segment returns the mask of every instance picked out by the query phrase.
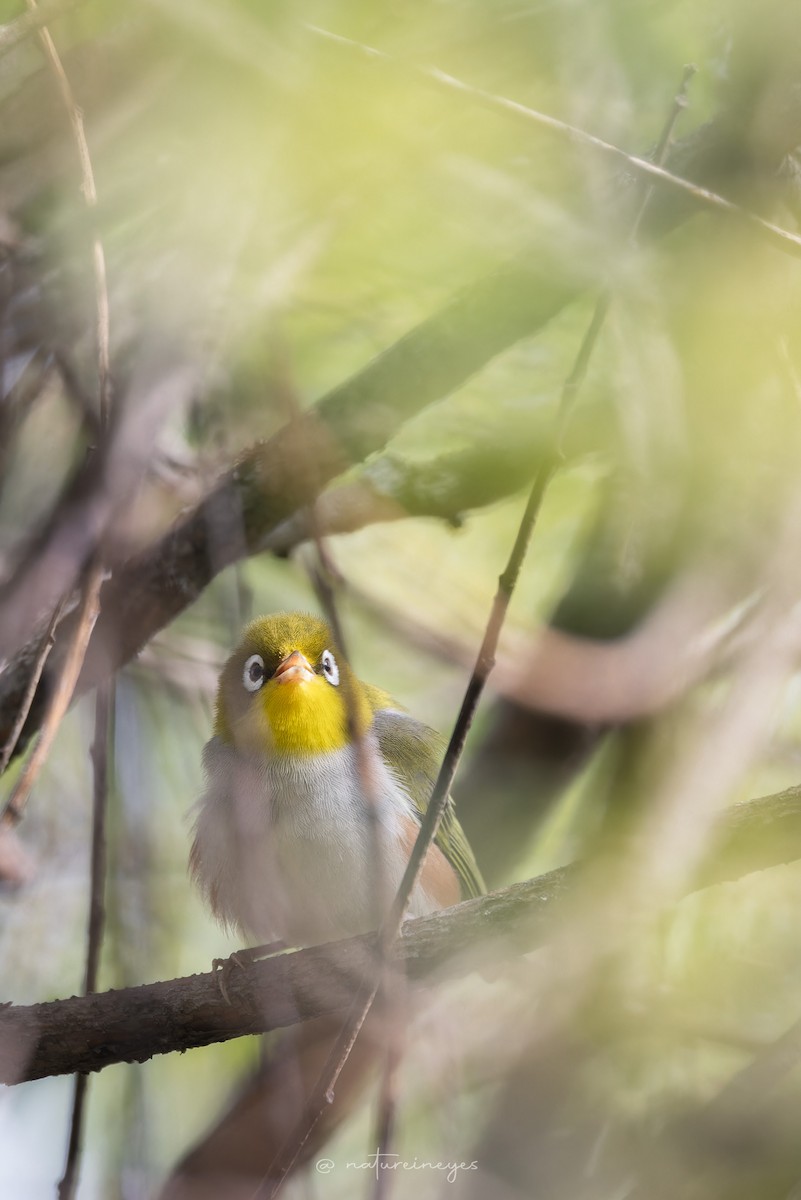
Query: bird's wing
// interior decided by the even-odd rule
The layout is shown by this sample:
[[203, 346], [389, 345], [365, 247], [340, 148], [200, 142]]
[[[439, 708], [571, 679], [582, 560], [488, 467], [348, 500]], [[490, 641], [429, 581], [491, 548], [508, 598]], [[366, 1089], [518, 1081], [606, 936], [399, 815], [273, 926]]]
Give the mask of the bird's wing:
[[[379, 708], [374, 715], [374, 728], [382, 755], [405, 786], [420, 818], [425, 813], [439, 770], [446, 745], [439, 734], [405, 712], [392, 708]], [[482, 895], [486, 888], [468, 841], [456, 817], [452, 800], [449, 796], [435, 841], [458, 875], [464, 899]]]

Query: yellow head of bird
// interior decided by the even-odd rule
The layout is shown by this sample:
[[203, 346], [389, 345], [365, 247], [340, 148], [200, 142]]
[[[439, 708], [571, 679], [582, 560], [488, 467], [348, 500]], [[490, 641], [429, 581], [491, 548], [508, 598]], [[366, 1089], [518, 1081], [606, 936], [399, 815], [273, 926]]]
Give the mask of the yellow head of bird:
[[297, 756], [321, 754], [343, 748], [350, 740], [349, 710], [359, 734], [370, 725], [371, 711], [367, 688], [354, 678], [333, 640], [331, 630], [325, 622], [309, 614], [293, 613], [259, 618], [246, 627], [241, 642], [224, 667], [218, 688], [215, 727], [216, 735], [246, 753]]

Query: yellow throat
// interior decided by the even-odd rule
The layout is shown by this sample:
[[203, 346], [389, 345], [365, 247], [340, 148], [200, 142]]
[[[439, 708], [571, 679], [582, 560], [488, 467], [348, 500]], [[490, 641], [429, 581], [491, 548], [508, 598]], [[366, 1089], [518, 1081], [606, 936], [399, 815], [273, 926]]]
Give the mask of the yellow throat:
[[310, 615], [292, 613], [257, 619], [246, 628], [241, 642], [224, 667], [216, 697], [215, 735], [246, 753], [293, 756], [317, 755], [341, 749], [350, 742], [348, 708], [350, 704], [358, 733], [364, 732], [370, 725], [375, 704], [374, 690], [355, 678], [334, 644], [328, 624]]

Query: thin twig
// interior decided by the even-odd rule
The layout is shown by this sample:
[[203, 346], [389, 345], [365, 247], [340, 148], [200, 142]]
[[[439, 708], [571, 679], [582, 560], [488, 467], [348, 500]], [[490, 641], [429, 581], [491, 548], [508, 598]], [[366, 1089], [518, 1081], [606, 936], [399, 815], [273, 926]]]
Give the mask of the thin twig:
[[386, 52], [308, 23], [306, 28], [315, 35], [369, 59], [383, 62], [448, 91], [457, 93], [490, 109], [542, 127], [618, 161], [636, 173], [684, 194], [702, 206], [723, 212], [753, 228], [779, 249], [796, 257], [801, 257], [801, 238], [714, 192], [673, 173], [651, 160], [630, 154], [619, 147], [562, 120], [502, 96], [473, 86], [437, 68], [403, 62]]
[[[404, 1037], [405, 977], [398, 971], [388, 943], [381, 941], [379, 948], [380, 961], [376, 972], [379, 982], [362, 1016], [336, 1071], [337, 1078], [349, 1055], [378, 990], [382, 991], [386, 1006], [385, 1020], [388, 1031], [384, 1070], [378, 1102], [377, 1120], [379, 1153], [387, 1153], [394, 1122], [394, 1071], [400, 1059]], [[380, 802], [366, 738], [359, 726], [359, 713], [350, 672], [344, 672], [341, 679], [350, 742], [354, 750], [357, 777], [361, 788], [364, 817], [369, 824], [371, 869], [370, 874], [370, 892], [378, 921], [383, 923], [392, 898], [386, 871], [386, 835], [381, 821]], [[352, 661], [348, 653], [337, 600], [337, 589], [342, 580], [320, 528], [315, 495], [308, 508], [308, 522], [317, 560], [310, 570], [312, 582], [336, 643], [348, 666]], [[288, 420], [296, 420], [301, 411], [295, 389], [286, 377], [281, 390], [286, 402]], [[326, 1092], [326, 1103], [333, 1099], [334, 1079]], [[381, 1181], [377, 1176], [375, 1200], [381, 1198]], [[307, 469], [313, 470], [314, 464], [310, 462]]]
[[[69, 80], [48, 29], [43, 24], [38, 34], [45, 55], [56, 81], [71, 124], [79, 159], [81, 174], [81, 189], [87, 208], [91, 211], [97, 208], [97, 189], [81, 111], [76, 102]], [[98, 366], [98, 391], [100, 424], [104, 428], [108, 428], [110, 396], [109, 307], [105, 255], [100, 237], [95, 233], [92, 242], [92, 254], [96, 301], [96, 331]], [[39, 15], [37, 0], [26, 0], [31, 14]]]
[[[386, 1009], [387, 1033], [379, 1091], [376, 1103], [376, 1119], [374, 1145], [383, 1162], [392, 1153], [397, 1123], [398, 1099], [398, 1077], [405, 1047], [407, 1028], [407, 992], [405, 975], [398, 968], [397, 958], [389, 952], [390, 948], [381, 944], [381, 967], [384, 978], [382, 992]], [[389, 1173], [378, 1171], [372, 1190], [373, 1200], [384, 1200], [388, 1196], [391, 1181]]]
[[[586, 375], [588, 365], [609, 308], [610, 296], [608, 292], [599, 299], [578, 351], [573, 367], [563, 385], [552, 438], [552, 451], [545, 453], [534, 480], [508, 563], [500, 578], [480, 650], [421, 828], [395, 901], [390, 923], [397, 933], [422, 868], [422, 863], [441, 821], [469, 729], [486, 682], [495, 662], [495, 653], [506, 614], [547, 488], [560, 460], [559, 448], [579, 389]], [[685, 68], [683, 79], [658, 144], [657, 152], [664, 159], [676, 121], [686, 102], [686, 89], [695, 68]], [[647, 188], [634, 218], [631, 235], [635, 236], [653, 189]]]
[[[306, 459], [296, 465], [308, 475], [312, 498], [306, 509], [311, 537], [316, 552], [316, 562], [309, 565], [310, 579], [337, 646], [347, 664], [351, 662], [337, 600], [337, 589], [342, 579], [323, 536], [317, 512], [317, 497], [320, 490], [314, 458], [302, 436], [296, 438], [297, 456]], [[377, 913], [385, 914], [390, 897], [383, 876], [382, 865], [385, 860], [379, 812], [379, 802], [365, 738], [359, 727], [359, 712], [350, 674], [343, 671], [340, 681], [346, 712], [348, 735], [356, 760], [356, 771], [361, 787], [364, 804], [364, 814], [371, 831], [371, 858], [374, 868], [371, 881], [372, 898]], [[281, 345], [279, 348], [279, 392], [288, 426], [300, 428], [302, 409]]]
[[[697, 72], [696, 64], [686, 64], [684, 69], [681, 81], [652, 157], [655, 165], [659, 167], [664, 166], [678, 119], [687, 107], [689, 84]], [[653, 195], [654, 183], [652, 182], [645, 190], [637, 213], [634, 220], [631, 236], [636, 240], [643, 217]]]
[[299, 1119], [290, 1135], [275, 1157], [260, 1185], [270, 1184], [270, 1197], [277, 1196], [291, 1173], [305, 1145], [323, 1114], [334, 1099], [336, 1086], [375, 1001], [381, 982], [380, 972], [375, 972], [376, 982], [367, 984], [355, 997], [346, 1015], [340, 1034], [332, 1046], [328, 1058]]
[[104, 894], [104, 883], [106, 868], [106, 854], [105, 831], [110, 781], [109, 757], [112, 750], [110, 740], [113, 729], [115, 696], [113, 682], [107, 681], [98, 687], [96, 695], [94, 740], [91, 753], [94, 773], [93, 804], [93, 826], [90, 907], [88, 926], [85, 994], [96, 991], [103, 929], [105, 921]]
[[[611, 301], [611, 293], [608, 289], [599, 298], [572, 369], [563, 386], [556, 424], [555, 447], [557, 456], [562, 459], [562, 445], [567, 421], [576, 395], [584, 380], [593, 350], [606, 318]], [[663, 163], [669, 149], [677, 120], [686, 107], [689, 84], [697, 69], [693, 64], [685, 66], [680, 85], [654, 151], [654, 161], [657, 166]], [[634, 217], [629, 235], [630, 242], [635, 243], [643, 219], [654, 192], [654, 184], [646, 182]], [[549, 460], [546, 453], [543, 470], [548, 470]]]
[[55, 607], [31, 670], [26, 692], [21, 702], [14, 722], [0, 756], [0, 775], [4, 773], [13, 754], [28, 714], [45, 665], [55, 641], [55, 633], [62, 614], [66, 598], [64, 597]]
[[[385, 877], [385, 847], [379, 809], [379, 799], [365, 735], [359, 728], [359, 713], [351, 678], [344, 671], [341, 680], [349, 738], [353, 748], [356, 761], [356, 771], [361, 787], [364, 803], [364, 815], [370, 826], [372, 871], [371, 876], [372, 901], [378, 914], [385, 915], [391, 898]], [[313, 503], [308, 510], [316, 553], [316, 563], [309, 569], [312, 583], [335, 640], [347, 664], [351, 663], [339, 613], [336, 591], [339, 578], [338, 571], [320, 532], [315, 513], [315, 507]]]
[[[379, 1162], [384, 1162], [391, 1153], [395, 1135], [398, 1104], [398, 1077], [403, 1055], [403, 1036], [406, 1030], [406, 1022], [400, 1018], [399, 1004], [395, 999], [394, 1007], [398, 1014], [394, 1021], [385, 1055], [377, 1104], [377, 1115], [374, 1139], [371, 1145], [375, 1145]], [[372, 1190], [373, 1200], [386, 1200], [391, 1186], [391, 1172], [377, 1171]]]
[[99, 594], [104, 574], [99, 558], [95, 557], [88, 569], [82, 592], [81, 606], [70, 644], [44, 717], [38, 741], [0, 817], [0, 828], [18, 825], [31, 790], [47, 757], [58, 729], [70, 703], [85, 655], [86, 649], [99, 612]]
[[[381, 987], [389, 1003], [390, 1044], [387, 1050], [388, 1061], [394, 1061], [400, 1050], [401, 1036], [396, 1021], [399, 980], [393, 977], [390, 987], [390, 944], [382, 939], [378, 947], [378, 965], [371, 972], [371, 981], [359, 989], [312, 1093], [306, 1100], [294, 1130], [279, 1151], [257, 1190], [271, 1181], [275, 1195], [291, 1172], [304, 1145], [325, 1108], [334, 1101], [334, 1089]], [[358, 712], [349, 677], [346, 672], [342, 678], [347, 723], [364, 800], [364, 815], [371, 826], [372, 892], [382, 929], [391, 899], [383, 869], [385, 860], [377, 792], [365, 739], [359, 728]], [[312, 582], [335, 640], [346, 661], [350, 663], [336, 598], [338, 576], [320, 530], [314, 497], [307, 509], [311, 535], [316, 551], [316, 565], [311, 571]], [[281, 393], [284, 398], [289, 422], [297, 421], [301, 410], [291, 383], [284, 379]], [[383, 1107], [390, 1093], [382, 1086], [378, 1124], [388, 1131], [392, 1121], [392, 1109]]]
[[[110, 733], [113, 725], [114, 685], [107, 681], [98, 687], [96, 695], [94, 740], [91, 753], [94, 771], [90, 900], [87, 931], [87, 951], [84, 995], [95, 993], [97, 988], [100, 956], [105, 922], [104, 896], [106, 872], [106, 817], [108, 805]], [[58, 1190], [58, 1200], [73, 1200], [77, 1187], [81, 1155], [88, 1076], [79, 1072], [75, 1077], [72, 1112], [65, 1169]]]
[[[405, 998], [405, 976], [397, 968], [389, 939], [378, 938], [378, 962], [371, 974], [375, 981], [358, 991], [316, 1085], [307, 1101], [295, 1130], [271, 1165], [263, 1184], [277, 1171], [276, 1194], [294, 1167], [301, 1150], [326, 1107], [333, 1102], [337, 1082], [380, 990], [387, 1004], [386, 1021], [389, 1030], [377, 1112], [378, 1148], [380, 1153], [387, 1153], [394, 1128], [395, 1104], [395, 1072], [401, 1058], [405, 1027], [402, 1011]], [[370, 824], [373, 869], [371, 873], [372, 894], [383, 929], [390, 901], [385, 872], [384, 842], [375, 784], [364, 735], [359, 731], [355, 697], [346, 676], [344, 694], [349, 730], [364, 798], [364, 814]], [[316, 569], [312, 570], [312, 581], [338, 646], [349, 664], [336, 598], [337, 572], [320, 531], [314, 501], [309, 507], [309, 520], [317, 558]], [[374, 1200], [382, 1200], [382, 1180], [377, 1177]], [[285, 1147], [290, 1149], [289, 1158], [282, 1162]], [[317, 1114], [310, 1121], [309, 1113]]]

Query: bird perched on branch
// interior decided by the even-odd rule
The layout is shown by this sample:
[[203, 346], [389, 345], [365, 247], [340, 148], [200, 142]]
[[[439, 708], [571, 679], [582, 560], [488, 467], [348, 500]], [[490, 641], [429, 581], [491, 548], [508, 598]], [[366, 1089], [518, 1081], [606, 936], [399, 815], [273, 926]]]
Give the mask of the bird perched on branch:
[[[445, 750], [439, 735], [401, 709], [386, 693], [355, 678], [324, 620], [298, 613], [261, 617], [250, 624], [222, 672], [217, 695], [214, 734], [204, 749], [206, 787], [200, 802], [190, 860], [191, 872], [217, 918], [246, 935], [296, 946], [327, 942], [377, 928], [401, 881]], [[325, 1017], [299, 1026], [290, 1054], [283, 1044], [247, 1086], [227, 1113], [178, 1170], [185, 1187], [166, 1194], [193, 1197], [192, 1180], [213, 1179], [222, 1196], [226, 1179], [247, 1175], [252, 1182], [273, 1167], [292, 1125], [287, 1097], [292, 1092], [300, 1104], [314, 1086], [342, 1020]], [[429, 849], [407, 911], [417, 917], [483, 892], [484, 884], [450, 800], [434, 844]], [[335, 1099], [301, 1155], [306, 1160], [354, 1103], [376, 1058], [376, 1042], [362, 1036], [338, 1083]]]
[[[295, 946], [320, 943], [377, 928], [382, 895], [391, 898], [400, 882], [442, 759], [443, 746], [439, 735], [398, 707], [386, 693], [357, 679], [339, 652], [327, 623], [306, 614], [281, 614], [252, 621], [223, 670], [218, 689], [214, 735], [203, 750], [207, 787], [201, 800], [191, 858], [191, 871], [217, 918], [245, 933]], [[407, 910], [412, 917], [445, 907], [485, 890], [472, 853], [450, 803]]]

